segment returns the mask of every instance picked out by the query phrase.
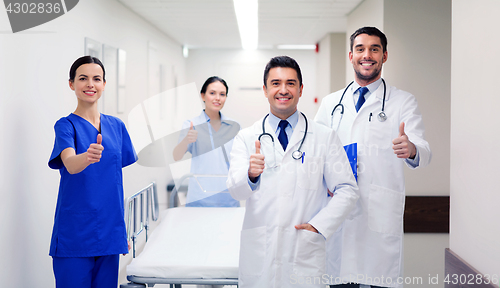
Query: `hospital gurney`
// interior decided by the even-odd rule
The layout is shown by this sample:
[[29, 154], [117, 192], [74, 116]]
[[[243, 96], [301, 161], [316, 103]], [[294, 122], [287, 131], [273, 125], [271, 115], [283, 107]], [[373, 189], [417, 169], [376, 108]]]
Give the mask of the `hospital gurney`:
[[[170, 284], [180, 288], [180, 284], [217, 285], [238, 285], [238, 270], [240, 235], [244, 214], [244, 208], [190, 207], [177, 207], [167, 209], [161, 213], [161, 222], [148, 238], [144, 250], [135, 258], [135, 243], [136, 231], [141, 230], [136, 228], [137, 215], [145, 215], [150, 212], [128, 212], [131, 217], [127, 218], [128, 228], [133, 232], [128, 232], [133, 243], [134, 253], [134, 258], [127, 268], [127, 278], [131, 283], [121, 284], [120, 288], [143, 287], [151, 287], [157, 284]], [[155, 211], [154, 206], [154, 201], [146, 201], [147, 205], [136, 205], [136, 208]], [[140, 199], [139, 193], [135, 194], [135, 199]], [[152, 188], [152, 194], [156, 194], [156, 190]], [[157, 199], [152, 196], [147, 199]], [[185, 178], [193, 177], [192, 174]], [[143, 191], [146, 195], [150, 192]], [[141, 222], [145, 218], [140, 218]], [[150, 214], [155, 215], [154, 211]]]

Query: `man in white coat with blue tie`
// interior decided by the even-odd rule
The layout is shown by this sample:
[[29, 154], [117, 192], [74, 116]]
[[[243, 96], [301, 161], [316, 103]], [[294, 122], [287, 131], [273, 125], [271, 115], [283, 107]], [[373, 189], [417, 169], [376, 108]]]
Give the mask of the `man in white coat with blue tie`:
[[[257, 288], [274, 287], [324, 287], [328, 282], [325, 272], [325, 253], [326, 239], [331, 236], [354, 207], [358, 198], [356, 183], [342, 145], [335, 132], [327, 127], [307, 120], [306, 116], [297, 110], [297, 104], [302, 94], [302, 77], [299, 66], [295, 60], [286, 56], [273, 57], [265, 68], [263, 90], [270, 104], [270, 113], [250, 127], [240, 131], [234, 140], [231, 156], [227, 186], [232, 197], [237, 200], [246, 200], [246, 210], [241, 235], [239, 274], [239, 288], [253, 287]], [[329, 202], [326, 194], [328, 189], [336, 191], [336, 196]]]
[[[327, 272], [333, 280], [332, 287], [403, 287], [403, 219], [405, 196], [405, 187], [403, 171], [404, 164], [412, 169], [425, 166], [431, 161], [431, 153], [429, 145], [424, 138], [424, 126], [415, 97], [409, 93], [388, 85], [381, 77], [382, 65], [388, 60], [387, 37], [376, 27], [362, 27], [351, 35], [349, 59], [353, 66], [355, 74], [354, 81], [345, 88], [327, 96], [323, 100], [314, 121], [332, 128], [337, 131], [343, 145], [357, 144], [358, 182], [360, 197], [355, 208], [327, 245]], [[338, 196], [334, 194], [332, 201]]]

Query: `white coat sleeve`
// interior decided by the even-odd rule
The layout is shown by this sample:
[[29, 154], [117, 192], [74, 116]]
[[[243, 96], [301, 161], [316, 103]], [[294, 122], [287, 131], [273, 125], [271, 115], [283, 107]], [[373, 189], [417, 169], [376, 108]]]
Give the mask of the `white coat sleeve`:
[[416, 98], [412, 94], [409, 98], [404, 101], [401, 107], [400, 114], [400, 123], [403, 122], [405, 123], [405, 133], [408, 137], [411, 142], [415, 145], [418, 151], [419, 155], [419, 161], [418, 165], [414, 166], [410, 165], [405, 161], [408, 167], [414, 169], [420, 167], [424, 167], [428, 165], [431, 161], [432, 155], [429, 144], [424, 137], [424, 126], [422, 116], [419, 110]]
[[230, 166], [226, 183], [230, 194], [234, 199], [239, 201], [248, 199], [255, 192], [259, 190], [258, 186], [253, 192], [248, 182], [248, 174], [250, 153], [246, 145], [244, 138], [244, 130], [241, 130], [237, 135], [234, 140], [233, 145], [230, 156]]
[[314, 227], [327, 239], [333, 234], [354, 208], [355, 204], [359, 197], [358, 187], [350, 166], [348, 159], [341, 142], [336, 133], [332, 132], [328, 142], [329, 147], [329, 151], [326, 156], [324, 166], [324, 179], [330, 191], [335, 191], [335, 194], [324, 208], [308, 222]]

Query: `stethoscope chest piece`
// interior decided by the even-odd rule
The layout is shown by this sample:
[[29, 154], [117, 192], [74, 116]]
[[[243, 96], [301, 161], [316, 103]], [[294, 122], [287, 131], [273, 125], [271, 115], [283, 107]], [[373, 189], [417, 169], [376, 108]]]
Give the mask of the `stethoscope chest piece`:
[[384, 111], [382, 111], [378, 113], [377, 117], [380, 122], [385, 122], [387, 120], [387, 116]]
[[293, 152], [292, 153], [292, 158], [296, 160], [298, 160], [302, 158], [303, 152], [302, 152], [298, 150], [297, 150]]

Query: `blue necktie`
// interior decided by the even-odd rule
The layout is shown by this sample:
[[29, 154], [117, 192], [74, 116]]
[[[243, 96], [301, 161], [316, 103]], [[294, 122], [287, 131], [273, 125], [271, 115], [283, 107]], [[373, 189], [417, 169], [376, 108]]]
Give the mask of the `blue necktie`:
[[285, 129], [288, 125], [289, 124], [288, 121], [285, 120], [281, 120], [279, 123], [280, 131], [278, 137], [279, 140], [282, 146], [284, 151], [286, 151], [286, 148], [288, 143], [288, 139], [286, 134]]
[[360, 108], [361, 108], [365, 101], [364, 95], [369, 91], [367, 87], [361, 87], [358, 89], [359, 93], [359, 97], [356, 106], [356, 111], [358, 112]]

